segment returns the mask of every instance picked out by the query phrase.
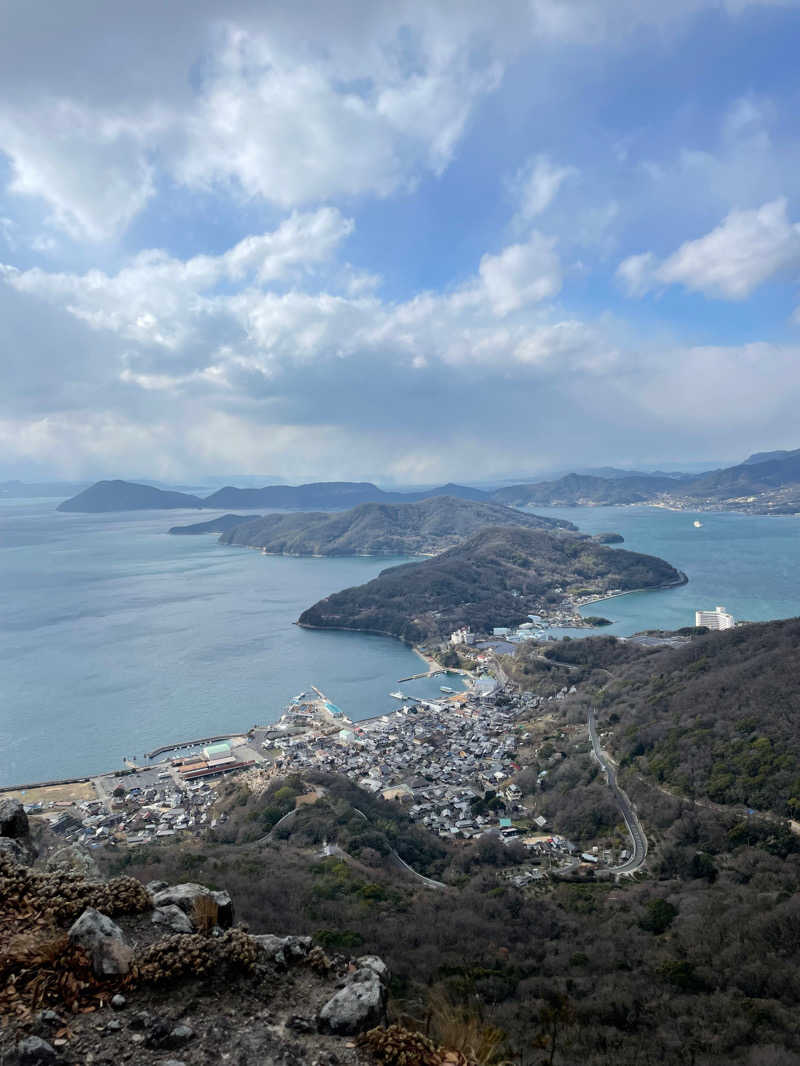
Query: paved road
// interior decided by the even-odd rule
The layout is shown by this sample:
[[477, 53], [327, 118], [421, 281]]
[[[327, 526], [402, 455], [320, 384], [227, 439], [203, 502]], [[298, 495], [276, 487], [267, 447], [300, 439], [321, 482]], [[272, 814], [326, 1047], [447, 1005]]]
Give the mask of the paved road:
[[615, 768], [601, 747], [597, 733], [594, 708], [588, 712], [588, 727], [594, 755], [606, 775], [608, 785], [624, 819], [633, 845], [633, 851], [630, 859], [621, 866], [610, 868], [610, 872], [617, 874], [630, 874], [642, 867], [647, 855], [647, 838], [636, 814], [625, 793], [617, 785]]

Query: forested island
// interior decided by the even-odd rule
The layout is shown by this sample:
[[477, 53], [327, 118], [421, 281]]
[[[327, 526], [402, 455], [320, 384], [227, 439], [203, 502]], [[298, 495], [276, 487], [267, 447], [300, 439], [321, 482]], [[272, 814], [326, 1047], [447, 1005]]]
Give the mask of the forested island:
[[314, 510], [344, 510], [366, 502], [407, 503], [438, 496], [454, 497], [476, 501], [490, 501], [490, 495], [482, 490], [451, 484], [410, 492], [385, 491], [370, 482], [320, 482], [296, 486], [272, 485], [256, 488], [224, 487], [204, 497], [121, 480], [100, 481], [59, 505], [58, 510], [67, 512], [98, 513], [124, 510], [194, 508], [217, 509], [235, 508], [303, 511]]
[[101, 513], [130, 510], [171, 509], [200, 509], [208, 505], [200, 498], [187, 493], [160, 489], [153, 486], [119, 480], [99, 481], [71, 498], [59, 504], [57, 510], [63, 512], [86, 513]]
[[483, 528], [464, 543], [432, 559], [390, 568], [368, 583], [330, 595], [302, 613], [298, 624], [309, 627], [350, 629], [389, 634], [413, 644], [448, 636], [452, 631], [465, 625], [475, 632], [491, 632], [492, 627], [516, 625], [527, 620], [529, 613], [547, 614], [554, 606], [583, 597], [602, 596], [612, 590], [670, 587], [685, 582], [685, 576], [660, 558], [600, 545], [588, 538], [515, 526]]
[[[274, 514], [230, 524], [219, 540], [224, 543], [258, 548], [269, 554], [335, 556], [350, 555], [434, 555], [455, 546], [486, 525], [514, 525], [532, 529], [577, 529], [571, 522], [522, 513], [500, 505], [445, 496], [437, 496], [415, 503], [392, 504], [365, 503], [345, 512], [331, 513]], [[226, 522], [235, 516], [225, 516]]]

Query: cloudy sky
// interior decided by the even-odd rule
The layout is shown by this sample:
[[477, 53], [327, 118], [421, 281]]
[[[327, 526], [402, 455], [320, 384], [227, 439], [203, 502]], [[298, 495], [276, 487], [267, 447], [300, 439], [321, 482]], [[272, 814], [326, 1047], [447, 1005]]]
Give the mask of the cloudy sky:
[[0, 477], [198, 476], [247, 471], [299, 479], [362, 478], [408, 483], [482, 479], [561, 466], [737, 459], [752, 450], [800, 446], [800, 3], [738, 0], [441, 0], [225, 0], [111, 2], [4, 0], [0, 63]]

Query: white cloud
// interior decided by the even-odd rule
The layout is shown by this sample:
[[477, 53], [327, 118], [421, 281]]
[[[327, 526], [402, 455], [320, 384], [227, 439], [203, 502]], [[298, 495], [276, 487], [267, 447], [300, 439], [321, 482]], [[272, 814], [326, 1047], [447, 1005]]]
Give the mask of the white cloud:
[[138, 116], [134, 119], [64, 99], [45, 99], [34, 105], [0, 107], [0, 148], [9, 158], [12, 170], [10, 191], [16, 194], [43, 198], [51, 207], [51, 222], [75, 237], [98, 241], [107, 239], [126, 227], [152, 196], [154, 189], [153, 168], [149, 160], [147, 148], [148, 137], [158, 128], [158, 120]]
[[272, 232], [246, 238], [220, 256], [198, 255], [183, 262], [159, 250], [143, 251], [113, 277], [95, 269], [84, 275], [49, 273], [38, 268], [23, 272], [0, 266], [8, 283], [20, 291], [36, 294], [62, 306], [94, 328], [109, 330], [127, 339], [176, 350], [193, 336], [208, 328], [210, 320], [224, 316], [227, 300], [214, 292], [220, 282], [263, 284], [289, 279], [310, 271], [326, 262], [343, 239], [351, 233], [354, 224], [333, 207], [310, 213], [294, 212]]
[[789, 222], [786, 199], [781, 198], [753, 210], [734, 210], [729, 213], [720, 225], [702, 238], [685, 242], [677, 251], [659, 263], [651, 252], [629, 257], [620, 264], [617, 274], [632, 295], [640, 295], [657, 284], [682, 284], [689, 289], [724, 299], [737, 300], [746, 298], [760, 285], [786, 268], [800, 264], [800, 224]]
[[491, 307], [495, 314], [503, 316], [528, 304], [537, 303], [553, 298], [559, 291], [561, 284], [561, 270], [553, 239], [534, 231], [526, 243], [510, 245], [497, 255], [484, 255], [479, 266], [480, 277]]
[[[333, 15], [324, 5], [275, 3], [266, 17], [244, 0], [234, 0], [221, 20], [219, 10], [176, 2], [168, 13], [144, 10], [123, 48], [113, 19], [107, 28], [108, 44], [122, 46], [121, 68], [109, 79], [107, 58], [85, 50], [86, 39], [104, 39], [102, 24], [81, 26], [80, 12], [63, 32], [74, 37], [74, 65], [65, 69], [54, 55], [34, 83], [0, 45], [0, 148], [12, 166], [11, 192], [41, 199], [50, 207], [50, 221], [78, 239], [101, 241], [122, 232], [153, 197], [158, 178], [168, 177], [193, 188], [220, 188], [288, 207], [364, 194], [383, 195], [412, 188], [423, 175], [440, 175], [451, 161], [477, 101], [498, 87], [506, 59], [518, 49], [511, 32], [475, 5], [447, 14], [422, 7], [355, 3]], [[45, 18], [39, 36], [32, 34], [28, 47], [33, 65], [56, 47]], [[175, 40], [173, 70], [151, 37], [165, 33]]]
[[559, 166], [553, 163], [547, 155], [541, 154], [531, 158], [518, 174], [514, 183], [519, 201], [519, 216], [521, 220], [530, 221], [545, 211], [554, 200], [564, 182], [570, 178], [578, 175], [578, 169], [572, 166]]

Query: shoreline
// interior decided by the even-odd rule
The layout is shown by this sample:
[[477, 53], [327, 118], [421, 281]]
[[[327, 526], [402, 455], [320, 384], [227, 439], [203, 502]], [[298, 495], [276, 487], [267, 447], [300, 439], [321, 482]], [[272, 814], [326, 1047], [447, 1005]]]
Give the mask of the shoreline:
[[679, 572], [684, 580], [681, 580], [662, 585], [625, 590], [600, 596], [575, 607], [578, 611], [593, 604], [610, 600], [635, 593], [646, 592], [665, 591], [671, 589], [682, 587], [690, 582], [687, 575], [681, 571]]

